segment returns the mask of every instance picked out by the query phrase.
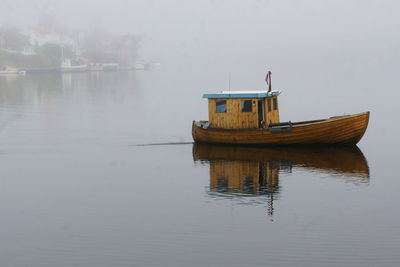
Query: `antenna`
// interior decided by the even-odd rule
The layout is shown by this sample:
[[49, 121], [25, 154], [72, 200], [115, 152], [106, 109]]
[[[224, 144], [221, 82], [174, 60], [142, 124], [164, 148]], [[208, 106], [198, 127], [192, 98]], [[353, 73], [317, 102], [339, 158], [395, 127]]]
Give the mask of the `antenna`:
[[230, 93], [231, 81], [231, 74], [229, 71], [229, 85], [228, 89], [229, 87], [229, 91]]

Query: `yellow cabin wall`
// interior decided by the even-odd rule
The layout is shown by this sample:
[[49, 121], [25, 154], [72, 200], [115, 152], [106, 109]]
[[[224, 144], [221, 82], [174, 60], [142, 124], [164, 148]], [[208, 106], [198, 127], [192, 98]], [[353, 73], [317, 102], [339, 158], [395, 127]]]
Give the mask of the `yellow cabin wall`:
[[[233, 99], [209, 99], [209, 120], [211, 127], [215, 128], [234, 129], [258, 128], [258, 99], [238, 98]], [[221, 113], [216, 113], [216, 100], [226, 100], [227, 104], [227, 112]], [[253, 100], [252, 112], [241, 112], [241, 100]]]
[[[268, 127], [269, 123], [278, 123], [280, 122], [279, 113], [279, 105], [277, 97], [272, 97], [270, 98], [266, 98], [265, 101], [265, 117], [266, 127]], [[278, 110], [274, 110], [273, 103], [273, 99], [276, 98]], [[268, 103], [269, 99], [271, 102], [271, 110], [269, 113], [268, 108]]]
[[[242, 129], [259, 128], [258, 113], [258, 101], [263, 99], [265, 104], [264, 109], [265, 126], [268, 127], [270, 122], [275, 123], [280, 123], [279, 114], [279, 102], [278, 105], [278, 109], [276, 110], [273, 109], [273, 99], [278, 97], [270, 97], [272, 98], [258, 99], [241, 98], [229, 99], [208, 99], [208, 104], [209, 120], [211, 128], [234, 129]], [[253, 104], [252, 108], [252, 112], [241, 112], [241, 100], [252, 100]], [[227, 104], [227, 112], [221, 113], [216, 112], [216, 100], [226, 100]], [[268, 112], [268, 99], [271, 99], [271, 105], [272, 109], [271, 112]]]

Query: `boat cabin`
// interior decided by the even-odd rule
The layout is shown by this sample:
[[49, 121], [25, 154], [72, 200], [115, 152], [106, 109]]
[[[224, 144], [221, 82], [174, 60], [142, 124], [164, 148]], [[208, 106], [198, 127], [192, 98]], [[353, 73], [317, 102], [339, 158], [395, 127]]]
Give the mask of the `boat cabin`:
[[212, 128], [231, 129], [267, 128], [270, 123], [279, 123], [279, 114], [278, 99], [279, 91], [222, 91], [221, 93], [213, 94], [204, 94], [203, 97], [208, 99], [209, 126]]

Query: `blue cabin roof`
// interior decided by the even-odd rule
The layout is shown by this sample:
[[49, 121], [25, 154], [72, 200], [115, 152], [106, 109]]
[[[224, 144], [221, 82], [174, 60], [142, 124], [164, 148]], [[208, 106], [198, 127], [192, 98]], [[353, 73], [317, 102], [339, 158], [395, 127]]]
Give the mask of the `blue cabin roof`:
[[203, 98], [213, 99], [218, 98], [224, 99], [237, 98], [263, 98], [275, 96], [277, 96], [282, 92], [276, 91], [270, 91], [272, 92], [264, 91], [221, 91], [223, 92], [212, 94], [203, 94]]

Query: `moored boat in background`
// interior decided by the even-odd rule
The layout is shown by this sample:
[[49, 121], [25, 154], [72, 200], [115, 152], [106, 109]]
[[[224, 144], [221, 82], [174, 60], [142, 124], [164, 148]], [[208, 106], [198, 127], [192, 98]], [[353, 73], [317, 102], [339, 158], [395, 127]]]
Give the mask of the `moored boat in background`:
[[0, 75], [25, 75], [27, 71], [19, 69], [4, 65], [5, 66], [0, 66]]
[[103, 72], [104, 71], [117, 71], [119, 67], [119, 64], [117, 63], [102, 63]]
[[87, 71], [87, 67], [89, 67], [85, 64], [72, 64], [71, 60], [67, 59], [63, 59], [60, 69], [60, 72], [63, 73], [83, 72]]

